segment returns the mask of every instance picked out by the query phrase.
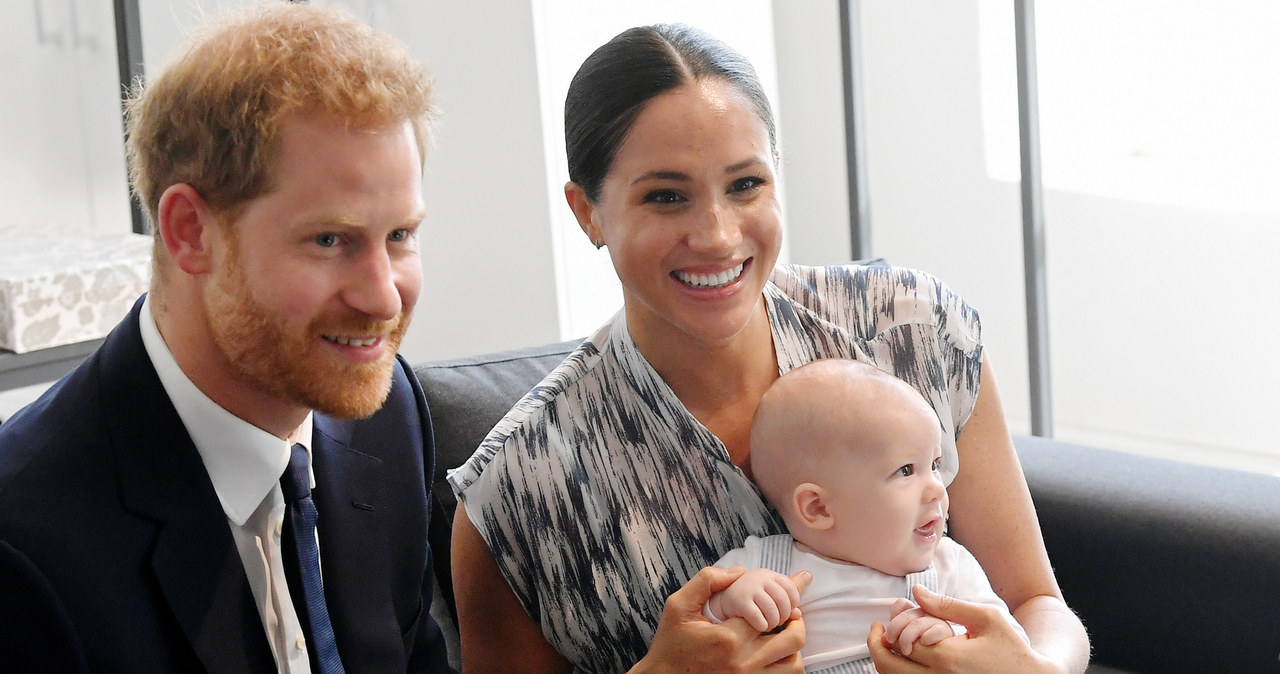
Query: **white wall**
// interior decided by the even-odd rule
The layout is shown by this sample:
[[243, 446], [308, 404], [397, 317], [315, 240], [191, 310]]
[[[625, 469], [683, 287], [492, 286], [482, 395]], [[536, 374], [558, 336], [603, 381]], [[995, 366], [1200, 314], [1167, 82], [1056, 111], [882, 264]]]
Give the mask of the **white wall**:
[[435, 76], [439, 104], [445, 115], [428, 155], [424, 184], [428, 215], [421, 235], [423, 244], [424, 291], [403, 351], [412, 360], [483, 352], [559, 340], [559, 300], [556, 295], [546, 171], [532, 12], [528, 2], [434, 0], [398, 3], [383, 28], [401, 36], [415, 54], [429, 63]]
[[[1280, 216], [1238, 211], [1231, 202], [1215, 210], [1105, 197], [1050, 183], [1046, 191], [1050, 348], [1057, 437], [1184, 460], [1270, 472], [1280, 471], [1269, 412], [1280, 406], [1274, 383], [1280, 375], [1280, 355], [1275, 347], [1280, 318], [1272, 308], [1280, 291], [1273, 258], [1280, 249]], [[1026, 430], [1028, 417], [1019, 198], [1016, 183], [989, 177], [984, 139], [982, 90], [985, 77], [999, 77], [1012, 86], [1013, 55], [1009, 39], [1008, 72], [983, 72], [979, 1], [862, 3], [874, 251], [898, 263], [929, 269], [949, 282], [983, 313], [985, 333], [1014, 431]], [[1047, 136], [1109, 106], [1105, 98], [1042, 96], [1042, 133]], [[1257, 73], [1256, 87], [1268, 87], [1268, 64], [1239, 60], [1232, 69]], [[1266, 170], [1259, 183], [1280, 184], [1280, 162]], [[1043, 156], [1049, 178], [1061, 151]], [[1218, 134], [1211, 123], [1190, 133]], [[1215, 122], [1231, 125], [1237, 118], [1224, 114]], [[1006, 125], [985, 133], [1017, 133]], [[1274, 137], [1259, 128], [1258, 143]], [[1041, 79], [1042, 92], [1055, 84]]]
[[109, 3], [66, 0], [62, 2], [42, 1], [5, 3], [4, 21], [0, 23], [0, 56], [7, 65], [0, 74], [0, 87], [6, 94], [0, 109], [0, 227], [6, 236], [30, 233], [40, 236], [73, 236], [82, 231], [97, 234], [124, 234], [132, 231], [125, 172], [114, 28]]
[[843, 75], [838, 5], [834, 0], [815, 1], [773, 0], [773, 13], [778, 77], [779, 131], [783, 170], [786, 180], [786, 200], [783, 208], [791, 262], [802, 264], [827, 264], [850, 259], [851, 243], [849, 227], [848, 183], [845, 152]]
[[[1266, 421], [1280, 403], [1273, 381], [1280, 379], [1275, 253], [1280, 252], [1280, 218], [1274, 214], [1176, 206], [1099, 196], [1051, 183], [1046, 193], [1050, 340], [1057, 437], [1193, 461], [1278, 472], [1280, 464]], [[424, 294], [404, 352], [413, 360], [454, 356], [555, 340], [577, 332], [577, 309], [566, 308], [592, 288], [556, 272], [556, 261], [576, 272], [584, 254], [600, 277], [602, 256], [554, 224], [566, 211], [556, 189], [562, 146], [550, 115], [563, 101], [547, 99], [567, 74], [538, 69], [548, 61], [547, 43], [600, 3], [557, 4], [553, 1], [344, 0], [337, 2], [399, 36], [433, 67], [444, 117], [427, 161]], [[985, 0], [934, 1], [861, 2], [873, 254], [937, 273], [979, 309], [1012, 428], [1025, 433], [1029, 423], [1018, 185], [991, 169], [1017, 152], [1009, 109], [993, 124], [991, 90], [1012, 87], [1012, 46], [983, 42]], [[783, 155], [784, 203], [790, 259], [804, 263], [835, 262], [849, 257], [837, 0], [735, 4], [771, 17], [776, 60], [752, 56], [774, 81]], [[216, 1], [141, 0], [146, 57], [153, 63], [167, 53], [174, 34]], [[724, 4], [690, 0], [657, 20], [685, 20]], [[1070, 124], [1073, 113], [1050, 94], [1042, 125]], [[991, 50], [1005, 50], [1008, 70], [991, 69]], [[1258, 176], [1255, 186], [1280, 184], [1280, 164], [1273, 177]], [[1077, 100], [1089, 112], [1107, 102]], [[645, 10], [626, 2], [624, 15]]]

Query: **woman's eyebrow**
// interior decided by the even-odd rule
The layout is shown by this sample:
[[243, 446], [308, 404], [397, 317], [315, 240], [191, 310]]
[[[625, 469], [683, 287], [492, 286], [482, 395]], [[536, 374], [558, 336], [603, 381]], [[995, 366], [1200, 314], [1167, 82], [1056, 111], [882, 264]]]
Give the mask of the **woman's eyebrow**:
[[758, 158], [750, 158], [729, 166], [725, 170], [726, 174], [738, 172], [754, 165], [766, 165], [763, 161]]
[[690, 177], [686, 174], [682, 172], [671, 170], [658, 170], [645, 173], [634, 179], [631, 183], [633, 185], [649, 180], [666, 180], [689, 181]]
[[[689, 175], [680, 171], [670, 170], [655, 170], [643, 174], [632, 180], [630, 184], [634, 185], [649, 180], [666, 180], [687, 181], [691, 180]], [[761, 165], [766, 165], [760, 158], [750, 158], [731, 165], [725, 168], [724, 173], [729, 174], [736, 173], [752, 166]]]

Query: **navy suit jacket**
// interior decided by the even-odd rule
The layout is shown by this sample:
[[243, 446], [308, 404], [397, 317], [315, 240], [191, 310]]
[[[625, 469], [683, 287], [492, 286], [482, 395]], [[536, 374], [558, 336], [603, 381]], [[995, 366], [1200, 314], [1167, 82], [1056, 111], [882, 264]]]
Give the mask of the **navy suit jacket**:
[[[0, 426], [0, 671], [271, 672], [277, 671], [229, 525], [198, 453], [145, 352], [138, 325], [141, 300], [94, 354], [32, 404]], [[398, 358], [391, 393], [383, 408], [370, 418], [353, 422], [314, 415], [313, 458], [325, 593], [341, 656], [348, 672], [448, 671], [444, 642], [428, 612], [432, 596], [432, 568], [427, 536], [434, 453], [430, 422], [423, 393], [409, 365]]]

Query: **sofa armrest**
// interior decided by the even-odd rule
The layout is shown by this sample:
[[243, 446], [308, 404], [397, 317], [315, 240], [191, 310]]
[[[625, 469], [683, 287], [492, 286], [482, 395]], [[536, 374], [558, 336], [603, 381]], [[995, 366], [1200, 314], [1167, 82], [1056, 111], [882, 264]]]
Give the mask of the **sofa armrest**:
[[1047, 549], [1066, 600], [1089, 629], [1096, 662], [1139, 672], [1280, 671], [1280, 478], [1127, 454], [1021, 435], [1014, 439], [1040, 519]]

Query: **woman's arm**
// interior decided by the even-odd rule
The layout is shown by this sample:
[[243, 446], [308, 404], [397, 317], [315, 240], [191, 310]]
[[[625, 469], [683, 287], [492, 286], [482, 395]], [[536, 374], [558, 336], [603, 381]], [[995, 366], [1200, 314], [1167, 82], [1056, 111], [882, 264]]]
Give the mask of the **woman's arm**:
[[957, 440], [960, 472], [949, 487], [951, 534], [977, 557], [995, 590], [1027, 633], [1032, 651], [997, 614], [995, 608], [934, 596], [920, 605], [931, 614], [967, 626], [970, 639], [950, 639], [913, 650], [910, 662], [878, 643], [884, 628], [874, 629], [868, 643], [880, 672], [953, 671], [1012, 672], [1061, 672], [1079, 674], [1088, 666], [1089, 640], [1081, 622], [1066, 606], [1049, 562], [1031, 497], [1009, 434], [1000, 397], [988, 358], [983, 364], [981, 385], [975, 408]]
[[455, 513], [451, 544], [451, 566], [462, 648], [461, 659], [464, 672], [510, 672], [518, 665], [519, 671], [533, 673], [559, 673], [572, 671], [570, 663], [554, 649], [544, 637], [538, 624], [529, 617], [495, 563], [487, 545], [460, 504]]
[[[457, 603], [463, 673], [518, 671], [536, 673], [569, 672], [573, 666], [547, 642], [538, 625], [528, 616], [493, 560], [489, 548], [466, 514], [464, 506], [456, 510], [451, 543], [454, 591]], [[740, 619], [721, 624], [712, 623], [702, 615], [703, 606], [713, 593], [725, 589], [743, 573], [741, 568], [731, 571], [707, 566], [668, 599], [648, 655], [632, 669], [633, 674], [682, 671], [799, 673], [804, 668], [798, 653], [805, 640], [803, 618], [792, 619], [781, 632], [762, 635]], [[805, 571], [793, 578], [802, 592], [810, 576]]]
[[956, 441], [961, 470], [948, 489], [951, 506], [950, 524], [954, 537], [967, 547], [980, 562], [994, 588], [1026, 631], [1033, 648], [1071, 673], [1084, 672], [1089, 660], [1089, 638], [1080, 620], [1066, 605], [1051, 566], [1027, 484], [1006, 423], [1003, 407], [988, 353], [983, 362], [981, 384], [974, 412]]

